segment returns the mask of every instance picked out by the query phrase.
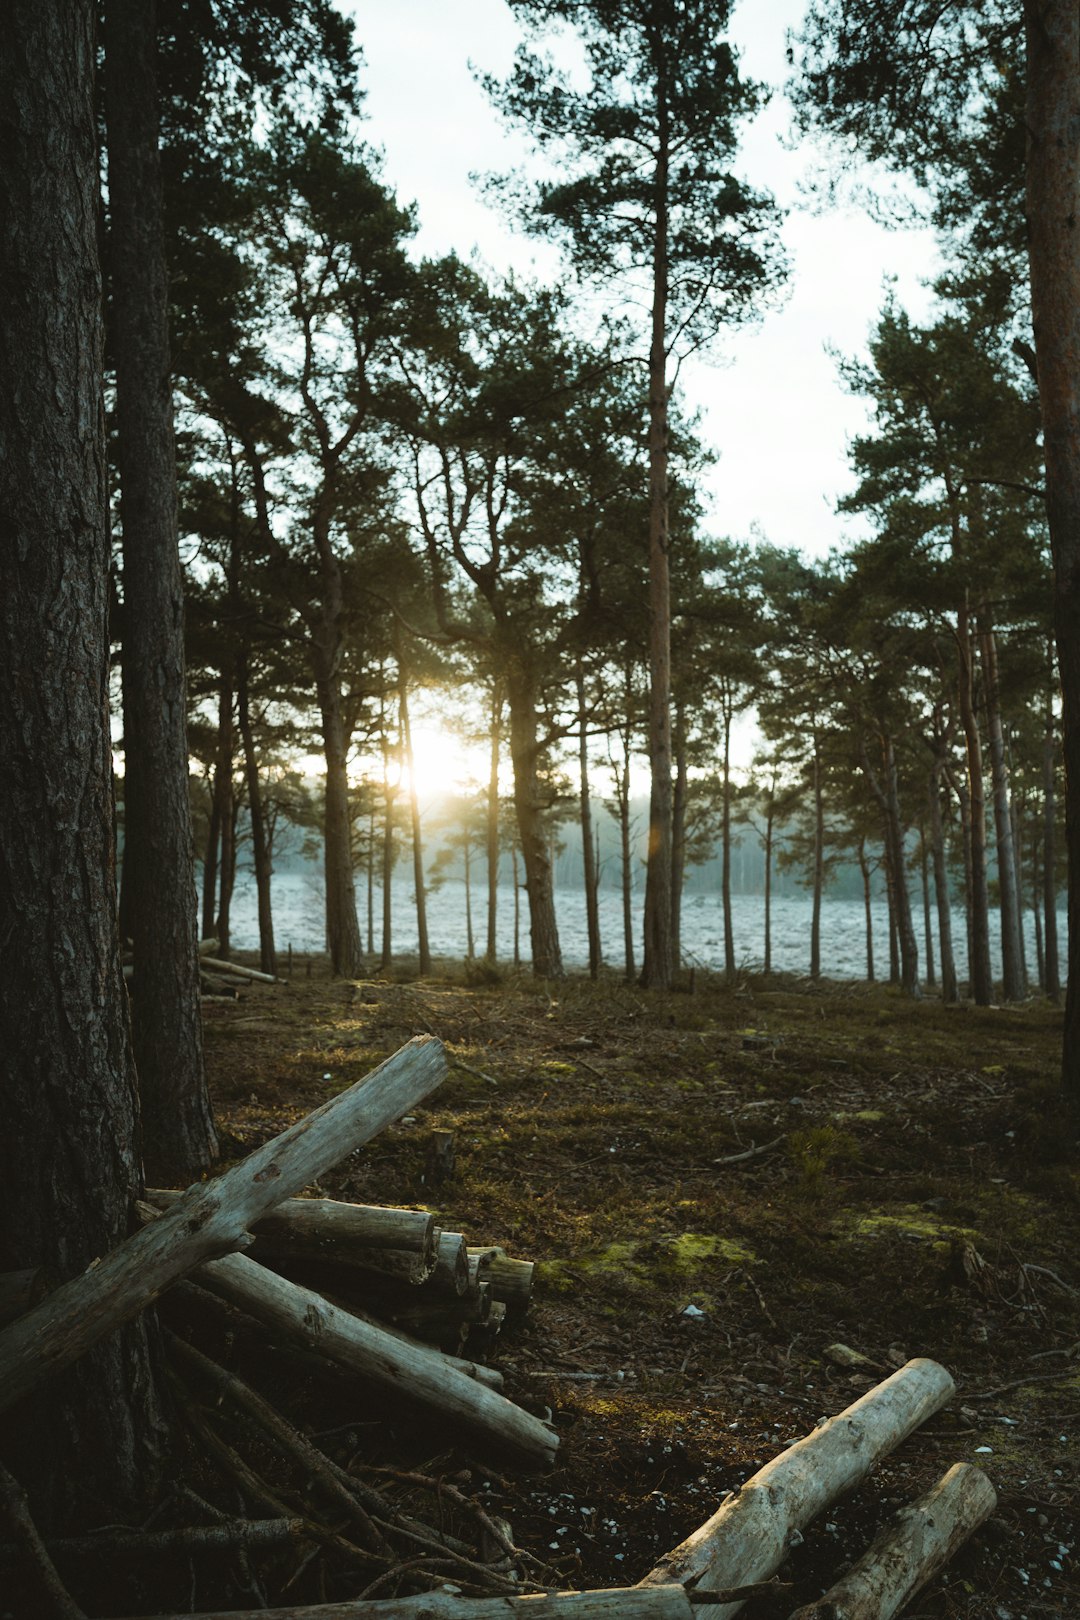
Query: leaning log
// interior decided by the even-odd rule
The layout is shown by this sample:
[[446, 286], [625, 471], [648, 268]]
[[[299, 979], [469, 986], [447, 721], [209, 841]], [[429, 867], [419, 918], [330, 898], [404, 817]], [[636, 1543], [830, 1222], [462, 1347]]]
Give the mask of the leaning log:
[[[232, 1610], [200, 1615], [199, 1620], [422, 1620], [515, 1620], [691, 1620], [696, 1612], [682, 1587], [647, 1589], [638, 1587], [606, 1590], [482, 1598], [464, 1597], [448, 1591], [428, 1592], [418, 1596], [392, 1599], [358, 1599], [335, 1603], [259, 1610], [257, 1614]], [[161, 1615], [141, 1620], [191, 1620], [190, 1615]]]
[[15, 1320], [44, 1299], [49, 1291], [48, 1275], [42, 1267], [24, 1270], [0, 1273], [0, 1327]]
[[[947, 1369], [928, 1359], [918, 1357], [866, 1393], [860, 1399], [768, 1463], [725, 1502], [709, 1520], [669, 1554], [644, 1579], [643, 1586], [677, 1583], [705, 1593], [766, 1580], [782, 1563], [792, 1539], [830, 1502], [859, 1483], [874, 1464], [953, 1397], [956, 1387]], [[709, 1609], [713, 1620], [726, 1620], [742, 1606], [738, 1603]]]
[[975, 1466], [956, 1463], [931, 1490], [916, 1501], [902, 1507], [860, 1560], [820, 1599], [798, 1610], [791, 1620], [891, 1620], [915, 1592], [938, 1572], [967, 1538], [992, 1514], [998, 1498], [989, 1478]]
[[422, 1101], [442, 1082], [446, 1068], [442, 1045], [431, 1037], [419, 1037], [408, 1043], [372, 1073], [301, 1120], [216, 1180], [193, 1187], [164, 1217], [145, 1226], [0, 1333], [0, 1412], [45, 1378], [71, 1364], [102, 1337], [143, 1310], [160, 1292], [201, 1262], [249, 1244], [248, 1227], [273, 1206], [303, 1189], [338, 1161]]
[[201, 966], [238, 978], [269, 984], [275, 984], [279, 982], [275, 976], [250, 968], [238, 963], [219, 959], [207, 954], [201, 954]]
[[[333, 1200], [296, 1198], [284, 1201], [252, 1224], [256, 1242], [251, 1253], [253, 1258], [320, 1262], [327, 1261], [351, 1269], [368, 1270], [400, 1279], [412, 1285], [427, 1281], [435, 1268], [440, 1234], [433, 1215], [426, 1211], [368, 1206]], [[177, 1190], [148, 1189], [146, 1200], [163, 1211], [172, 1208], [184, 1194]]]
[[354, 1372], [382, 1390], [409, 1401], [468, 1431], [529, 1467], [548, 1467], [553, 1462], [559, 1439], [554, 1430], [477, 1379], [465, 1375], [434, 1350], [410, 1343], [338, 1308], [319, 1296], [235, 1253], [198, 1267], [196, 1281], [265, 1324], [286, 1341], [314, 1351]]

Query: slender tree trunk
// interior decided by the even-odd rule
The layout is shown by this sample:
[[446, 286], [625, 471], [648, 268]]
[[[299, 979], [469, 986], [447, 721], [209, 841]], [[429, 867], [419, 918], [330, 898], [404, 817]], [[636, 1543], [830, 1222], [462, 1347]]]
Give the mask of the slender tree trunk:
[[1042, 855], [1043, 906], [1045, 932], [1045, 993], [1055, 1002], [1061, 998], [1057, 921], [1057, 886], [1056, 881], [1057, 841], [1056, 770], [1058, 754], [1054, 725], [1052, 691], [1048, 688], [1046, 707], [1046, 725], [1043, 747], [1043, 822]]
[[763, 966], [766, 976], [772, 972], [771, 954], [771, 898], [775, 813], [771, 802], [767, 812], [764, 848], [764, 961]]
[[821, 911], [824, 881], [824, 803], [819, 741], [815, 734], [813, 746], [812, 781], [814, 816], [812, 907], [810, 953], [810, 979], [817, 980], [820, 976]]
[[959, 666], [959, 707], [965, 738], [967, 765], [967, 791], [966, 820], [970, 918], [969, 966], [972, 996], [977, 1005], [990, 1005], [994, 996], [990, 954], [989, 903], [986, 858], [985, 794], [982, 747], [976, 712], [972, 638], [969, 613], [966, 602], [958, 612], [957, 639]]
[[1031, 902], [1036, 953], [1038, 986], [1044, 994], [1047, 986], [1046, 966], [1041, 913], [1040, 909], [1041, 879], [1038, 844], [1036, 839], [1032, 847], [1031, 873], [1032, 879]]
[[899, 953], [900, 983], [904, 993], [913, 998], [919, 998], [918, 949], [905, 873], [904, 829], [900, 811], [896, 759], [891, 737], [886, 734], [881, 737], [882, 761], [880, 775], [872, 766], [864, 745], [860, 745], [861, 760], [867, 780], [882, 815], [887, 861], [892, 893], [892, 913], [895, 918], [896, 934]]
[[113, 277], [112, 340], [117, 390], [116, 416], [124, 558], [123, 688], [125, 749], [125, 838], [129, 917], [136, 967], [132, 1029], [143, 1111], [145, 1154], [156, 1176], [189, 1179], [211, 1166], [217, 1147], [203, 1066], [194, 857], [188, 782], [182, 580], [178, 548], [175, 459], [156, 75], [157, 30], [154, 0], [109, 0], [106, 36], [106, 97], [111, 259]]
[[250, 716], [248, 685], [248, 658], [245, 650], [237, 661], [237, 715], [243, 750], [256, 882], [261, 971], [276, 976], [276, 953], [274, 939], [271, 886], [272, 866], [270, 844], [264, 811], [258, 759]]
[[[3, 1266], [72, 1278], [126, 1235], [130, 1200], [141, 1192], [138, 1103], [118, 940], [108, 681], [109, 536], [103, 398], [102, 292], [98, 262], [98, 151], [94, 96], [96, 7], [87, 0], [15, 0], [6, 10], [0, 79], [0, 409], [0, 664], [7, 674], [0, 712], [0, 815], [6, 834], [0, 864], [0, 911], [10, 932], [0, 984], [0, 1037], [4, 1052], [4, 1127], [0, 1134], [0, 1226]], [[153, 1496], [162, 1471], [165, 1436], [152, 1355], [152, 1317], [144, 1315], [104, 1342], [6, 1419], [5, 1454], [22, 1479], [40, 1529], [63, 1532], [94, 1503], [139, 1513]]]
[[227, 668], [222, 672], [219, 690], [218, 751], [214, 785], [219, 824], [218, 912], [212, 932], [218, 940], [218, 949], [222, 959], [228, 959], [231, 948], [231, 901], [235, 882], [236, 860], [236, 810], [233, 773], [235, 755], [233, 661], [230, 656]]
[[634, 935], [633, 882], [633, 856], [630, 811], [630, 753], [629, 734], [626, 735], [623, 762], [614, 770], [620, 835], [620, 872], [623, 922], [625, 978], [627, 983], [632, 983], [636, 975]]
[[409, 798], [418, 937], [419, 972], [421, 977], [429, 977], [432, 971], [426, 903], [426, 888], [420, 808], [416, 779], [406, 679], [402, 673], [399, 687], [400, 723], [409, 782]]
[[520, 940], [520, 888], [518, 872], [518, 852], [516, 842], [511, 844], [512, 873], [514, 900], [514, 929], [513, 962], [516, 969], [521, 966]]
[[583, 877], [585, 889], [589, 968], [590, 977], [595, 980], [599, 975], [601, 952], [596, 874], [592, 832], [593, 828], [589, 777], [584, 677], [579, 663], [575, 676], [579, 729], [579, 756], [580, 808], [583, 860]]
[[866, 954], [866, 978], [871, 983], [875, 982], [875, 969], [872, 906], [871, 885], [871, 869], [866, 856], [866, 837], [860, 837], [858, 848], [858, 861], [862, 878], [865, 928]]
[[384, 808], [382, 851], [382, 941], [380, 971], [386, 971], [391, 967], [393, 956], [392, 933], [392, 883], [395, 860], [394, 821], [397, 787], [391, 783], [389, 776], [389, 753], [385, 730], [383, 736], [383, 764]]
[[202, 938], [209, 938], [213, 936], [217, 897], [217, 885], [220, 839], [220, 807], [217, 795], [216, 771], [210, 780], [210, 799], [211, 803], [203, 877], [202, 902]]
[[376, 832], [376, 815], [373, 807], [368, 815], [368, 833], [366, 859], [366, 897], [367, 949], [369, 957], [374, 955], [375, 868]]
[[897, 914], [897, 886], [893, 863], [892, 853], [886, 840], [885, 857], [889, 951], [889, 985], [897, 985], [901, 982], [899, 933]]
[[929, 861], [926, 828], [921, 826], [919, 852], [921, 888], [923, 913], [926, 966], [925, 980], [928, 987], [936, 989], [936, 979], [931, 910], [929, 872]]
[[555, 912], [552, 867], [543, 814], [547, 802], [539, 777], [538, 719], [533, 674], [521, 657], [515, 657], [506, 680], [510, 720], [510, 740], [514, 777], [514, 798], [529, 904], [533, 973], [539, 978], [561, 978], [563, 969]]
[[326, 770], [325, 803], [324, 858], [327, 919], [327, 942], [334, 974], [355, 979], [366, 972], [357, 914], [352, 862], [347, 761], [349, 743], [337, 675], [328, 659], [316, 658], [316, 685], [320, 710]]
[[943, 766], [940, 760], [935, 762], [928, 785], [928, 804], [932, 863], [941, 965], [942, 999], [947, 1004], [955, 1004], [958, 999], [958, 987], [952, 941], [951, 901], [946, 860], [944, 831], [941, 809], [941, 777]]
[[731, 799], [730, 744], [732, 715], [730, 709], [725, 705], [724, 712], [722, 770], [722, 874], [722, 900], [724, 935], [725, 978], [729, 984], [734, 982], [736, 974], [731, 885]]
[[1080, 635], [1080, 400], [1075, 381], [1080, 372], [1080, 258], [1076, 250], [1076, 225], [1080, 204], [1080, 12], [1069, 0], [1025, 0], [1027, 104], [1026, 212], [1037, 369], [1046, 462], [1046, 502], [1054, 569], [1054, 608], [1061, 686], [1066, 788], [1066, 845], [1068, 856], [1068, 959], [1062, 1070], [1063, 1085], [1074, 1098], [1080, 1095]]
[[468, 825], [464, 830], [463, 849], [466, 926], [466, 959], [471, 963], [475, 958], [475, 944], [472, 912], [471, 889], [471, 865], [472, 841]]
[[685, 877], [686, 853], [686, 822], [688, 806], [688, 773], [686, 745], [685, 710], [679, 701], [674, 706], [673, 744], [675, 770], [672, 799], [671, 933], [671, 943], [673, 972], [677, 972], [681, 964], [681, 915]]
[[669, 527], [668, 522], [668, 408], [666, 329], [668, 292], [668, 114], [666, 85], [661, 78], [657, 95], [659, 133], [656, 171], [651, 334], [649, 361], [649, 607], [650, 701], [649, 705], [650, 811], [645, 908], [645, 940], [642, 985], [654, 988], [671, 987], [675, 964], [671, 931], [672, 789]]
[[487, 930], [486, 959], [494, 965], [497, 957], [497, 917], [500, 850], [500, 817], [499, 770], [501, 751], [501, 728], [503, 701], [501, 682], [496, 678], [493, 682], [492, 695], [490, 757], [486, 829], [487, 873]]
[[1000, 705], [996, 640], [987, 612], [984, 607], [980, 614], [980, 648], [983, 673], [983, 691], [989, 742], [997, 853], [1004, 998], [1010, 1001], [1022, 999], [1026, 992], [1022, 958], [1021, 926], [1016, 856], [1010, 802], [1008, 769]]

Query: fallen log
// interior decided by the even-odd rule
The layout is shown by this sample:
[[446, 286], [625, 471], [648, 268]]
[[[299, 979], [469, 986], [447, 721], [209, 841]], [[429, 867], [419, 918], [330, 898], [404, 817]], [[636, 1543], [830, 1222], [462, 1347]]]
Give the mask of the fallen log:
[[553, 1462], [559, 1439], [554, 1430], [474, 1377], [467, 1376], [435, 1350], [404, 1341], [373, 1322], [355, 1316], [240, 1255], [234, 1254], [200, 1265], [195, 1278], [203, 1286], [263, 1322], [287, 1340], [313, 1350], [356, 1373], [380, 1389], [413, 1402], [509, 1453], [526, 1466], [546, 1468]]
[[[405, 1598], [349, 1600], [337, 1603], [258, 1610], [257, 1620], [692, 1620], [695, 1611], [682, 1587], [647, 1589], [638, 1587], [586, 1592], [556, 1592], [533, 1595], [473, 1598], [442, 1590]], [[254, 1612], [229, 1610], [200, 1615], [198, 1620], [256, 1620]], [[141, 1616], [141, 1620], [191, 1620], [190, 1615]]]
[[250, 1223], [316, 1179], [331, 1166], [428, 1096], [446, 1076], [442, 1045], [431, 1037], [419, 1037], [408, 1043], [372, 1073], [301, 1120], [216, 1180], [193, 1187], [167, 1214], [143, 1228], [0, 1332], [0, 1412], [44, 1379], [72, 1363], [102, 1337], [143, 1310], [164, 1289], [203, 1260], [248, 1245]]
[[200, 954], [201, 966], [243, 979], [270, 984], [280, 983], [275, 976], [248, 967], [238, 963], [216, 958], [208, 954]]
[[992, 1483], [980, 1469], [963, 1463], [954, 1465], [933, 1488], [916, 1501], [902, 1507], [865, 1553], [822, 1598], [798, 1610], [790, 1620], [891, 1620], [913, 1594], [937, 1573], [973, 1531], [991, 1515], [998, 1501]]
[[[221, 1524], [173, 1528], [159, 1531], [123, 1532], [45, 1540], [45, 1546], [51, 1558], [62, 1563], [75, 1558], [80, 1561], [123, 1558], [158, 1557], [176, 1553], [184, 1555], [216, 1550], [232, 1553], [295, 1544], [305, 1539], [309, 1523], [301, 1518], [258, 1520], [233, 1519]], [[0, 1561], [13, 1557], [18, 1549], [11, 1543], [0, 1543]]]
[[518, 1312], [525, 1310], [531, 1298], [535, 1271], [535, 1262], [511, 1258], [500, 1245], [487, 1248], [470, 1247], [468, 1251], [470, 1259], [475, 1255], [490, 1256], [482, 1274], [491, 1282], [493, 1298], [506, 1305], [511, 1311]]
[[[332, 1200], [298, 1198], [285, 1200], [252, 1224], [256, 1240], [251, 1256], [262, 1261], [264, 1257], [333, 1262], [344, 1267], [380, 1272], [415, 1285], [428, 1280], [435, 1268], [440, 1234], [433, 1215], [424, 1211], [367, 1206]], [[184, 1194], [177, 1190], [147, 1189], [146, 1200], [162, 1211], [172, 1208]]]
[[[955, 1395], [955, 1385], [945, 1367], [920, 1357], [908, 1363], [839, 1414], [772, 1460], [721, 1505], [715, 1514], [679, 1546], [665, 1556], [640, 1584], [647, 1586], [675, 1583], [706, 1592], [764, 1581], [781, 1565], [794, 1533], [800, 1533], [825, 1506], [861, 1481], [873, 1465]], [[742, 1606], [737, 1603], [710, 1610], [717, 1620], [726, 1620]]]

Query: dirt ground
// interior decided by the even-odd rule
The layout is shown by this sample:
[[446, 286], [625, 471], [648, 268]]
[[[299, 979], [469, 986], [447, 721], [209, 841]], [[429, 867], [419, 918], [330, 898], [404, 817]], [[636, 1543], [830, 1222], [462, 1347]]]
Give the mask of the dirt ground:
[[[1064, 1109], [1057, 1081], [1061, 1012], [1039, 1001], [997, 1010], [906, 1001], [889, 988], [745, 977], [732, 987], [705, 980], [672, 995], [648, 994], [615, 978], [548, 983], [448, 969], [421, 982], [403, 964], [392, 977], [354, 983], [331, 979], [324, 962], [294, 959], [289, 981], [204, 1006], [207, 1060], [226, 1167], [365, 1074], [414, 1035], [432, 1033], [446, 1045], [450, 1076], [428, 1101], [337, 1167], [312, 1194], [433, 1210], [444, 1227], [538, 1264], [528, 1313], [508, 1320], [490, 1355], [514, 1400], [552, 1421], [561, 1439], [555, 1470], [540, 1476], [515, 1469], [315, 1360], [277, 1349], [239, 1322], [184, 1321], [191, 1302], [167, 1295], [160, 1314], [270, 1399], [340, 1467], [399, 1494], [402, 1507], [455, 1532], [462, 1503], [508, 1525], [520, 1578], [547, 1587], [632, 1585], [764, 1463], [915, 1355], [943, 1362], [959, 1387], [955, 1399], [810, 1526], [779, 1572], [781, 1588], [746, 1605], [749, 1620], [781, 1620], [822, 1593], [892, 1515], [959, 1461], [983, 1466], [999, 1494], [998, 1511], [905, 1612], [922, 1620], [1032, 1620], [1080, 1613], [1077, 1494], [1080, 1397], [1080, 1176], [1076, 1119]], [[77, 1559], [63, 1575], [88, 1614], [110, 1617], [341, 1601], [361, 1592], [366, 1580], [325, 1546], [279, 1559], [116, 1561], [108, 1574]], [[147, 1528], [192, 1522], [191, 1501], [212, 1517], [306, 1512], [304, 1478], [290, 1477], [244, 1433], [250, 1489], [189, 1440], [170, 1499]], [[450, 1178], [432, 1186], [426, 1166], [432, 1130], [453, 1131], [457, 1163]], [[38, 1620], [0, 1587], [0, 1620]], [[227, 1421], [222, 1402], [203, 1416]]]
[[[359, 1390], [333, 1392], [349, 1408], [339, 1430], [341, 1453], [391, 1456], [395, 1445], [454, 1479], [510, 1524], [514, 1541], [562, 1585], [631, 1585], [762, 1464], [913, 1355], [942, 1361], [958, 1382], [957, 1398], [812, 1527], [782, 1569], [786, 1592], [747, 1606], [747, 1615], [787, 1613], [818, 1595], [863, 1549], [894, 1508], [923, 1491], [957, 1460], [985, 1467], [1000, 1496], [996, 1515], [906, 1611], [929, 1620], [1025, 1620], [1080, 1612], [1076, 1540], [1080, 1386], [1080, 1193], [1075, 1124], [1060, 1104], [1056, 1069], [1061, 1013], [1039, 1001], [999, 1010], [904, 1001], [891, 989], [773, 978], [657, 996], [615, 980], [465, 982], [462, 975], [343, 984], [301, 960], [287, 983], [206, 1008], [206, 1049], [226, 1157], [238, 1158], [421, 1032], [446, 1044], [451, 1076], [427, 1103], [324, 1178], [322, 1195], [434, 1209], [442, 1225], [539, 1263], [526, 1319], [508, 1323], [492, 1354], [515, 1400], [552, 1419], [562, 1439], [556, 1471], [541, 1478], [511, 1472], [383, 1411]], [[425, 1183], [426, 1145], [433, 1126], [455, 1132], [456, 1172], [438, 1188]], [[868, 1359], [855, 1367], [837, 1364], [838, 1342]]]

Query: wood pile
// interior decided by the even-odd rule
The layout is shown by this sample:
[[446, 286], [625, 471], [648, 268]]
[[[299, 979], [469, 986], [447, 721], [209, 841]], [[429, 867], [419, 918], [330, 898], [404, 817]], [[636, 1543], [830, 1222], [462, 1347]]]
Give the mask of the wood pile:
[[[91, 1561], [225, 1554], [249, 1571], [252, 1553], [292, 1563], [286, 1591], [314, 1561], [325, 1559], [356, 1595], [343, 1602], [272, 1608], [252, 1575], [262, 1620], [463, 1620], [516, 1615], [526, 1620], [686, 1620], [703, 1606], [720, 1620], [767, 1599], [771, 1615], [786, 1591], [775, 1575], [816, 1517], [956, 1394], [951, 1376], [933, 1360], [913, 1360], [761, 1469], [635, 1586], [614, 1591], [557, 1592], [543, 1564], [514, 1546], [512, 1532], [443, 1476], [370, 1463], [359, 1453], [347, 1467], [334, 1460], [255, 1390], [196, 1345], [166, 1330], [170, 1381], [191, 1440], [245, 1500], [246, 1517], [230, 1517], [184, 1486], [180, 1490], [202, 1522], [43, 1544], [15, 1481], [0, 1474], [0, 1557], [18, 1555], [33, 1572], [44, 1614], [80, 1615], [58, 1572]], [[530, 1469], [551, 1466], [559, 1443], [554, 1428], [505, 1396], [500, 1374], [483, 1361], [506, 1317], [527, 1308], [533, 1265], [439, 1228], [428, 1213], [297, 1197], [335, 1163], [422, 1102], [441, 1082], [447, 1065], [439, 1041], [422, 1037], [216, 1179], [185, 1190], [149, 1190], [132, 1236], [78, 1277], [53, 1289], [35, 1272], [0, 1280], [0, 1413], [169, 1290], [195, 1315], [225, 1311], [254, 1324], [278, 1346], [330, 1363], [465, 1437], [475, 1455]], [[994, 1490], [980, 1470], [958, 1464], [926, 1495], [908, 1506], [826, 1595], [790, 1620], [889, 1620], [993, 1510]], [[270, 1450], [278, 1461], [271, 1481], [258, 1461]], [[434, 1524], [417, 1502], [434, 1496]], [[242, 1620], [234, 1609], [204, 1620]]]
[[[215, 939], [207, 939], [200, 942], [199, 948], [200, 966], [200, 988], [203, 999], [218, 1000], [238, 1000], [241, 991], [256, 983], [272, 985], [280, 981], [273, 976], [239, 963], [220, 959], [215, 955], [220, 943]], [[123, 973], [130, 990], [137, 992], [136, 967], [132, 950], [129, 944], [122, 955]]]

